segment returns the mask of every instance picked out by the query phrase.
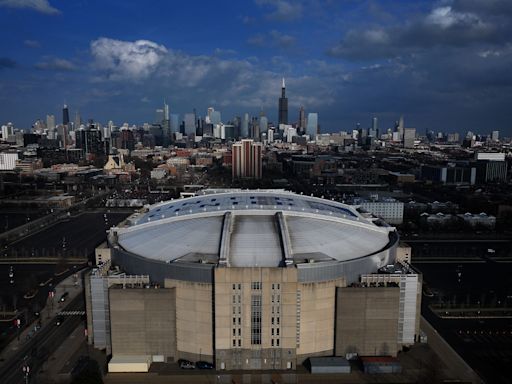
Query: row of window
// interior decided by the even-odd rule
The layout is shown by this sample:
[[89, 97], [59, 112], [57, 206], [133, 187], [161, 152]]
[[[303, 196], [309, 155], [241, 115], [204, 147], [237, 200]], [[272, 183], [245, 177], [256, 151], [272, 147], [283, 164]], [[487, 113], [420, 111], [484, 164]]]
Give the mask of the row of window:
[[[261, 290], [262, 286], [262, 283], [260, 282], [252, 282], [251, 285], [251, 289], [254, 290]], [[235, 290], [241, 290], [242, 288], [242, 284], [240, 283], [236, 283], [232, 284], [232, 289]], [[280, 283], [272, 283], [271, 287], [273, 291], [274, 290], [279, 290], [280, 288]]]

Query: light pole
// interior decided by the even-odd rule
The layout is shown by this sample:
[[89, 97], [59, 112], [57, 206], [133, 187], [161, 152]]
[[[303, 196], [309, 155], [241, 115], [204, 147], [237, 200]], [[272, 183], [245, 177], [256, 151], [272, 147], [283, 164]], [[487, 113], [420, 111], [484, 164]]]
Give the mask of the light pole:
[[28, 384], [29, 382], [30, 367], [29, 366], [25, 361], [22, 368], [24, 376], [25, 382], [25, 384]]

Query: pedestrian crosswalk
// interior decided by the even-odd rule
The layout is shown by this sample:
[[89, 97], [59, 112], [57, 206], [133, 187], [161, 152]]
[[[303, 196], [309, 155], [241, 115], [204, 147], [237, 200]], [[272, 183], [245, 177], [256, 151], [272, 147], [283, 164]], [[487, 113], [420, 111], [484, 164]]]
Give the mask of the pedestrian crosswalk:
[[85, 315], [85, 311], [62, 311], [58, 313], [58, 315], [63, 316], [83, 315]]

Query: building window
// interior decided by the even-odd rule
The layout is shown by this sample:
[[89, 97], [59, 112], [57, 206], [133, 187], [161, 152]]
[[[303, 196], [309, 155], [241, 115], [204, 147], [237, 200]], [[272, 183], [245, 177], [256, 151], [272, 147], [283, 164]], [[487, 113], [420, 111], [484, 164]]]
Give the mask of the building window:
[[232, 343], [233, 343], [233, 347], [236, 347], [236, 340], [233, 340]]
[[234, 332], [232, 332], [234, 337], [235, 335], [236, 337], [236, 329], [231, 330]]
[[233, 290], [237, 289], [236, 288], [236, 284], [233, 284], [232, 287]]
[[274, 347], [274, 339], [271, 339], [271, 346]]
[[276, 346], [279, 347], [280, 341], [279, 339], [276, 339]]
[[261, 345], [261, 295], [252, 295], [251, 300], [251, 345]]
[[238, 343], [238, 347], [241, 347], [241, 341], [239, 338]]
[[252, 290], [260, 290], [261, 288], [261, 283], [259, 282], [252, 282], [251, 285]]

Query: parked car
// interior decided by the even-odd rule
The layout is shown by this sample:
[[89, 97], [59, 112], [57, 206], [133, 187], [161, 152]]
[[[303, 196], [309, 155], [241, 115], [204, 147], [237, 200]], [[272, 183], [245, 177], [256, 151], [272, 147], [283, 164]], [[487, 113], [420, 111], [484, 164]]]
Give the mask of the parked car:
[[64, 302], [65, 301], [69, 294], [68, 292], [64, 292], [60, 298], [59, 300], [60, 302]]
[[56, 326], [60, 326], [63, 322], [65, 319], [65, 317], [63, 316], [58, 316], [56, 319], [55, 324]]
[[213, 364], [210, 363], [205, 361], [197, 361], [196, 364], [195, 364], [198, 369], [212, 369], [214, 368]]
[[194, 363], [190, 361], [183, 359], [179, 359], [178, 362], [179, 367], [183, 369], [195, 369], [196, 367]]

